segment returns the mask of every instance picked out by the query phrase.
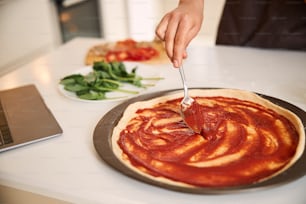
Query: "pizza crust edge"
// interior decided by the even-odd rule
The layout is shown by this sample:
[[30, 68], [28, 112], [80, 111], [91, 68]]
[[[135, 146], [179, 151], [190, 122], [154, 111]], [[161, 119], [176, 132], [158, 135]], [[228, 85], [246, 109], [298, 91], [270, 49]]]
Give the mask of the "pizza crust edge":
[[[292, 166], [302, 155], [304, 150], [305, 144], [305, 134], [303, 124], [301, 120], [297, 115], [290, 111], [282, 107], [277, 105], [266, 99], [252, 92], [236, 89], [193, 89], [189, 92], [191, 96], [216, 96], [231, 97], [243, 100], [251, 101], [273, 110], [278, 113], [284, 116], [291, 121], [294, 125], [299, 135], [299, 142], [295, 154], [292, 158], [288, 164], [279, 171], [271, 175], [256, 182], [257, 183], [267, 180], [278, 175], [286, 170]], [[112, 139], [112, 148], [113, 152], [118, 159], [125, 165], [136, 173], [155, 181], [161, 182], [167, 184], [183, 187], [195, 188], [195, 186], [191, 185], [181, 182], [175, 181], [162, 177], [155, 177], [145, 173], [141, 171], [132, 165], [128, 162], [122, 159], [122, 155], [123, 153], [117, 143], [121, 132], [129, 121], [136, 116], [136, 112], [141, 106], [141, 109], [145, 108], [149, 108], [156, 104], [181, 97], [183, 97], [182, 91], [178, 92], [171, 94], [143, 101], [136, 102], [128, 106], [125, 110], [122, 116], [117, 125], [113, 130]]]

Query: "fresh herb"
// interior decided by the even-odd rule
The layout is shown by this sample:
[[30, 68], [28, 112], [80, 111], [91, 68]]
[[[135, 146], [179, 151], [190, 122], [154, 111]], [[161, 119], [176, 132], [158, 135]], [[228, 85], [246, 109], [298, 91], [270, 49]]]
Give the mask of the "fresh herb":
[[123, 84], [130, 84], [136, 87], [142, 88], [146, 88], [155, 84], [143, 84], [141, 80], [159, 80], [163, 79], [159, 77], [155, 78], [144, 78], [136, 74], [137, 68], [138, 67], [134, 67], [129, 73], [126, 69], [125, 65], [121, 62], [109, 62], [111, 63], [103, 62], [95, 62], [93, 66], [93, 70], [85, 75], [77, 74], [73, 74], [65, 77], [60, 80], [60, 84], [63, 85], [65, 90], [75, 93], [77, 97], [87, 100], [99, 100], [110, 99], [106, 97], [106, 92], [120, 92], [130, 94], [138, 94], [138, 91], [122, 89]]

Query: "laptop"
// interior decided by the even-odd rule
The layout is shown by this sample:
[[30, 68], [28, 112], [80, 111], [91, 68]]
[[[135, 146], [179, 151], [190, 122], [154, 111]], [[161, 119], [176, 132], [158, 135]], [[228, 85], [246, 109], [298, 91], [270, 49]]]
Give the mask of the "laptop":
[[0, 152], [2, 152], [11, 149], [42, 140], [61, 135], [63, 131], [54, 116], [46, 105], [43, 99], [35, 85], [32, 84], [6, 90], [1, 90], [0, 93]]

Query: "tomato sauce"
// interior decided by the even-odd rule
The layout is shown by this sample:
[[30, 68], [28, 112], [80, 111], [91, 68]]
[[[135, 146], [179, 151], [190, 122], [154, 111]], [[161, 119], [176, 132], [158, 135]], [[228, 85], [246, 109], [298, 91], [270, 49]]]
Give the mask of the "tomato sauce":
[[283, 116], [256, 103], [225, 97], [196, 97], [199, 112], [196, 116], [197, 120], [190, 118], [189, 123], [200, 125], [202, 130], [200, 134], [191, 131], [182, 120], [180, 113], [180, 103], [181, 99], [171, 100], [148, 109], [139, 109], [136, 117], [130, 120], [125, 130], [121, 132], [118, 143], [124, 154], [131, 164], [140, 170], [155, 177], [162, 177], [194, 186], [205, 187], [224, 187], [244, 185], [255, 183], [275, 174], [287, 164], [295, 154], [299, 139], [299, 135], [291, 122]]

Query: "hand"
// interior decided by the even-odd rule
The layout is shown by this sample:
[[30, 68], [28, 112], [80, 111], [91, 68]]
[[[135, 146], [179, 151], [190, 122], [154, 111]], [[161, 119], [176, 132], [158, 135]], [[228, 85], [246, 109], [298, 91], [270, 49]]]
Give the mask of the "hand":
[[167, 54], [170, 59], [175, 67], [180, 67], [183, 59], [187, 57], [186, 49], [191, 40], [196, 36], [200, 29], [202, 24], [203, 18], [204, 0], [181, 0], [177, 8], [170, 12], [165, 15], [160, 22], [156, 29], [156, 34], [161, 40], [165, 41], [165, 46]]

